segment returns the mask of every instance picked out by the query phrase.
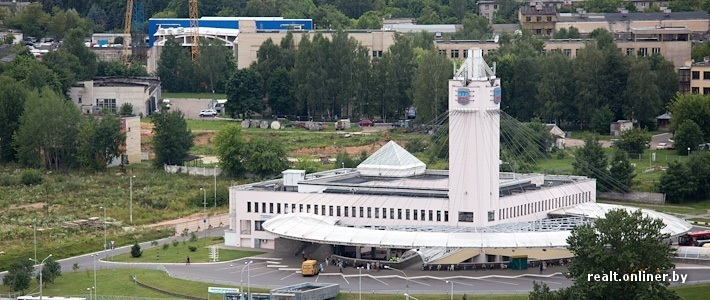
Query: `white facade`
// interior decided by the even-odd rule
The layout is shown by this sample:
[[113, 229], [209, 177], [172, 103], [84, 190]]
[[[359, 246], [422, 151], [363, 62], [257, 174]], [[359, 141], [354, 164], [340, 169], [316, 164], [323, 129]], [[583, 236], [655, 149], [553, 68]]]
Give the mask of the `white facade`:
[[160, 80], [156, 77], [98, 77], [91, 80], [77, 83], [69, 89], [68, 94], [71, 99], [81, 110], [85, 114], [100, 114], [105, 108], [115, 114], [125, 102], [133, 105], [133, 112], [136, 116], [140, 114], [147, 116], [153, 113], [157, 108], [157, 102], [161, 96]]

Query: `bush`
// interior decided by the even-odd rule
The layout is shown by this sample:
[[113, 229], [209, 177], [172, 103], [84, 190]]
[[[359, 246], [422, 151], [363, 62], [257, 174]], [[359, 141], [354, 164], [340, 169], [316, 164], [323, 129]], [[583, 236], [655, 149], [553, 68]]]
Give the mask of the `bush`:
[[173, 241], [172, 239], [172, 243], [173, 247], [177, 247], [179, 244], [179, 242], [178, 241], [174, 239]]
[[131, 251], [131, 256], [135, 258], [141, 257], [142, 255], [142, 253], [140, 245], [137, 242], [132, 246]]
[[151, 246], [157, 246], [158, 244], [159, 243], [155, 240], [154, 240], [152, 241], [151, 242]]
[[188, 248], [191, 252], [195, 252], [197, 249], [197, 247], [195, 246], [189, 246]]
[[168, 250], [169, 248], [169, 244], [165, 243], [167, 244], [163, 244], [162, 249], [164, 250]]
[[80, 265], [78, 263], [74, 263], [72, 266], [72, 270], [75, 271], [79, 270], [80, 269]]
[[22, 171], [20, 179], [21, 183], [25, 185], [30, 185], [41, 184], [42, 182], [42, 175], [40, 171], [39, 170], [31, 169], [26, 169]]
[[197, 241], [197, 237], [194, 232], [192, 233], [191, 233], [189, 241], [191, 242], [195, 242]]

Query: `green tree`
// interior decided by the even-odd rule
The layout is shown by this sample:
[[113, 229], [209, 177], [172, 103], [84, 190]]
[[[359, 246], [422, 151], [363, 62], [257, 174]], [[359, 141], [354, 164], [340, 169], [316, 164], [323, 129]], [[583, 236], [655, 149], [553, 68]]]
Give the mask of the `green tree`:
[[451, 62], [445, 57], [440, 55], [432, 50], [425, 53], [417, 59], [417, 66], [412, 83], [412, 93], [414, 100], [414, 104], [417, 109], [417, 116], [420, 122], [426, 124], [448, 109], [448, 81], [451, 77]]
[[562, 119], [567, 118], [572, 114], [568, 103], [572, 102], [574, 90], [572, 78], [573, 71], [572, 67], [572, 63], [564, 54], [556, 53], [542, 60], [541, 65], [541, 78], [538, 85], [535, 100], [537, 104], [536, 114], [546, 121], [554, 123], [560, 124]]
[[238, 69], [234, 71], [226, 87], [227, 101], [225, 107], [228, 113], [234, 118], [241, 114], [246, 117], [254, 113], [259, 113], [263, 110], [262, 95], [262, 78], [252, 67], [245, 69]]
[[24, 112], [20, 118], [19, 128], [14, 138], [14, 143], [20, 162], [27, 166], [35, 167], [42, 166], [48, 169], [57, 169], [70, 167], [74, 165], [76, 149], [76, 140], [78, 132], [78, 125], [81, 119], [81, 111], [71, 102], [65, 100], [64, 96], [46, 87], [40, 92], [32, 91], [25, 102]]
[[294, 98], [292, 94], [292, 84], [288, 72], [283, 68], [276, 68], [269, 79], [268, 90], [268, 102], [273, 114], [280, 115], [291, 114], [296, 113], [293, 106]]
[[666, 59], [661, 54], [654, 54], [649, 58], [651, 69], [655, 74], [655, 80], [653, 84], [657, 86], [661, 103], [661, 108], [667, 108], [671, 100], [675, 97], [678, 92], [679, 82], [679, 77], [672, 62]]
[[492, 32], [492, 28], [489, 21], [486, 17], [477, 15], [472, 13], [468, 13], [462, 22], [462, 29], [458, 30], [453, 36], [454, 39], [464, 39], [481, 40], [485, 40]]
[[609, 174], [607, 169], [608, 163], [607, 158], [599, 142], [599, 137], [597, 134], [589, 133], [583, 138], [585, 144], [583, 147], [579, 148], [575, 151], [575, 159], [573, 163], [573, 166], [575, 174], [597, 179], [597, 189], [606, 191], [609, 190], [608, 182]]
[[125, 144], [126, 135], [121, 132], [121, 120], [110, 114], [108, 114], [98, 120], [90, 116], [83, 121], [79, 128], [79, 132], [77, 140], [78, 147], [77, 154], [80, 165], [85, 168], [96, 171], [105, 170], [108, 163], [121, 155], [121, 146]]
[[703, 134], [703, 140], [710, 141], [710, 97], [698, 94], [687, 94], [678, 96], [670, 103], [670, 109], [672, 116], [671, 128], [675, 131], [677, 131], [680, 124], [689, 120], [695, 122], [700, 128]]
[[133, 111], [134, 109], [132, 104], [127, 102], [120, 106], [118, 114], [121, 116], [134, 116], [134, 112]]
[[59, 50], [61, 51], [53, 51], [44, 55], [42, 59], [43, 63], [53, 71], [54, 71], [60, 82], [62, 91], [68, 91], [69, 88], [77, 82], [77, 74], [82, 72], [81, 68], [81, 64], [76, 56], [66, 51]]
[[137, 64], [132, 64], [129, 66], [124, 65], [121, 61], [99, 61], [97, 65], [97, 72], [96, 76], [120, 77], [127, 76], [133, 77], [136, 76], [147, 76], [149, 75], [145, 69], [141, 65]]
[[609, 132], [610, 124], [614, 119], [614, 114], [609, 107], [605, 105], [605, 106], [595, 109], [591, 116], [590, 122], [590, 126], [593, 131], [600, 134], [605, 134]]
[[631, 120], [637, 120], [642, 124], [648, 124], [656, 120], [654, 118], [662, 109], [662, 103], [659, 90], [655, 83], [656, 81], [656, 74], [651, 70], [651, 66], [648, 59], [637, 59], [632, 62], [624, 94], [627, 101], [623, 107], [624, 115]]
[[588, 274], [608, 274], [615, 271], [619, 277], [644, 271], [649, 273], [658, 271], [665, 272], [674, 267], [672, 260], [675, 255], [675, 251], [667, 241], [669, 234], [660, 232], [665, 226], [662, 220], [645, 217], [641, 211], [629, 212], [622, 209], [616, 209], [606, 213], [605, 217], [595, 220], [593, 224], [587, 224], [575, 227], [567, 239], [568, 249], [575, 255], [568, 267], [568, 273], [567, 277], [573, 279], [573, 285], [569, 289], [574, 293], [581, 295], [586, 299], [681, 299], [671, 290], [666, 288], [670, 284], [666, 281], [598, 281], [588, 280]]
[[[61, 276], [61, 266], [58, 262], [51, 258], [46, 260], [41, 272], [42, 274], [42, 282], [45, 287], [49, 283], [54, 283], [54, 281], [57, 277]], [[39, 274], [37, 274], [36, 278], [39, 283]]]
[[309, 157], [299, 157], [294, 167], [295, 169], [304, 170], [308, 173], [313, 173], [318, 171], [318, 169], [321, 165], [321, 163]]
[[633, 183], [633, 179], [635, 178], [636, 174], [633, 166], [629, 160], [628, 154], [624, 150], [617, 148], [612, 159], [610, 168], [610, 172], [611, 178], [620, 184], [620, 189], [624, 192], [629, 192]]
[[263, 178], [264, 177], [280, 174], [284, 170], [288, 168], [287, 153], [282, 143], [278, 139], [256, 138], [252, 138], [244, 148], [244, 158], [243, 163], [246, 171]]
[[677, 128], [674, 137], [674, 145], [676, 148], [679, 155], [688, 155], [688, 149], [694, 152], [698, 150], [699, 144], [703, 143], [703, 134], [699, 126], [692, 120], [686, 120], [681, 123]]
[[93, 31], [100, 32], [105, 31], [108, 17], [104, 9], [101, 8], [98, 4], [94, 3], [89, 10], [86, 17], [93, 22]]
[[18, 13], [13, 16], [8, 16], [5, 22], [8, 27], [21, 30], [25, 36], [41, 37], [45, 37], [46, 28], [50, 21], [51, 16], [43, 11], [41, 4], [35, 2], [26, 6]]
[[644, 129], [635, 127], [628, 130], [623, 131], [620, 139], [616, 145], [618, 148], [628, 153], [643, 155], [644, 150], [648, 148], [647, 144], [651, 141], [651, 135]]
[[697, 181], [697, 192], [694, 198], [701, 199], [708, 199], [710, 196], [710, 152], [706, 151], [697, 152], [689, 157], [689, 160], [687, 161], [687, 165], [691, 172], [695, 177]]
[[13, 79], [6, 76], [0, 75], [0, 162], [6, 163], [17, 160], [17, 153], [13, 145], [13, 135], [18, 130], [20, 125], [19, 121], [24, 109], [24, 104], [27, 98], [28, 93], [24, 86]]
[[21, 291], [24, 295], [24, 291], [28, 289], [31, 281], [32, 275], [34, 271], [34, 266], [30, 260], [22, 259], [18, 259], [11, 264], [6, 274], [3, 278], [3, 284], [11, 287], [13, 291]]
[[196, 81], [194, 76], [195, 70], [188, 49], [181, 46], [180, 42], [173, 37], [169, 36], [162, 50], [160, 60], [158, 61], [157, 74], [161, 79], [162, 87], [166, 90], [173, 92], [194, 91]]
[[356, 28], [361, 29], [378, 29], [382, 28], [382, 19], [381, 15], [374, 11], [369, 11], [359, 17], [356, 23]]
[[84, 44], [84, 38], [86, 33], [83, 29], [77, 28], [69, 29], [67, 36], [63, 41], [63, 45], [64, 49], [78, 58], [81, 67], [76, 70], [76, 80], [87, 80], [95, 76], [97, 69], [97, 55], [87, 48]]
[[32, 56], [17, 55], [10, 64], [3, 74], [16, 80], [29, 90], [36, 89], [40, 90], [44, 87], [47, 86], [58, 92], [62, 92], [62, 85], [57, 76], [52, 70]]
[[130, 253], [132, 257], [137, 258], [141, 257], [142, 255], [141, 246], [136, 242], [131, 248], [131, 249]]
[[659, 191], [665, 194], [668, 201], [672, 203], [682, 203], [686, 199], [697, 192], [698, 188], [698, 184], [695, 176], [687, 165], [680, 162], [669, 161], [668, 170], [661, 175], [659, 185]]
[[220, 168], [231, 176], [242, 176], [245, 170], [243, 163], [244, 159], [243, 155], [246, 142], [242, 135], [240, 126], [236, 124], [231, 124], [222, 130], [218, 131], [215, 137], [215, 145], [216, 153], [220, 161]]
[[218, 39], [203, 39], [200, 40], [200, 56], [198, 56], [198, 68], [203, 78], [207, 79], [207, 84], [212, 92], [224, 92], [225, 83], [229, 76], [231, 70], [235, 69], [235, 64], [234, 57], [228, 47], [225, 47], [224, 42]]
[[154, 130], [154, 135], [152, 140], [155, 157], [152, 164], [157, 168], [161, 168], [166, 164], [181, 164], [188, 155], [188, 151], [193, 145], [193, 140], [191, 131], [187, 126], [183, 113], [178, 110], [162, 111], [153, 116]]
[[310, 12], [313, 21], [317, 28], [322, 29], [345, 29], [350, 27], [351, 20], [344, 14], [337, 9], [334, 5], [328, 4], [324, 4], [318, 6]]
[[616, 12], [617, 8], [621, 6], [620, 0], [586, 0], [584, 3], [584, 7], [588, 12], [597, 13], [609, 13]]
[[668, 4], [668, 8], [675, 12], [693, 11], [700, 10], [701, 1], [699, 0], [673, 0], [675, 1], [670, 1]]

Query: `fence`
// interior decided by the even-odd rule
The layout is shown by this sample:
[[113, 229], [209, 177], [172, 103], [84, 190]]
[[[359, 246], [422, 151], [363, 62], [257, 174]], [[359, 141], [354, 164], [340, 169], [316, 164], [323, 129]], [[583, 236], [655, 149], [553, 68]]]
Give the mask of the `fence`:
[[175, 231], [179, 236], [186, 228], [188, 232], [196, 232], [203, 231], [207, 228], [208, 229], [211, 227], [220, 227], [229, 226], [229, 214], [223, 214], [221, 215], [215, 215], [207, 217], [207, 222], [205, 223], [202, 218], [189, 220], [189, 221], [182, 222], [175, 224]]
[[637, 192], [630, 193], [598, 193], [596, 197], [605, 199], [623, 201], [638, 203], [654, 204], [661, 205], [665, 204], [665, 194], [661, 193]]
[[221, 169], [213, 167], [212, 168], [202, 167], [193, 167], [173, 165], [164, 165], [164, 170], [169, 173], [184, 173], [189, 175], [210, 176], [215, 176], [221, 174]]

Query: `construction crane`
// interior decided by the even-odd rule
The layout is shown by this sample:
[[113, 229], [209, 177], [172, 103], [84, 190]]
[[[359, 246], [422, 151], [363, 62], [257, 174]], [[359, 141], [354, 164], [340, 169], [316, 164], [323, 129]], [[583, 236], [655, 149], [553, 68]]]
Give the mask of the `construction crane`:
[[126, 7], [126, 11], [124, 23], [123, 47], [122, 49], [123, 57], [123, 61], [124, 65], [127, 65], [129, 60], [129, 55], [130, 51], [128, 51], [129, 41], [131, 35], [133, 6], [133, 0], [127, 0]]
[[191, 52], [193, 62], [194, 60], [195, 62], [199, 53], [199, 33], [198, 14], [199, 16], [198, 7], [198, 0], [189, 0], [189, 9], [190, 25], [192, 37]]

